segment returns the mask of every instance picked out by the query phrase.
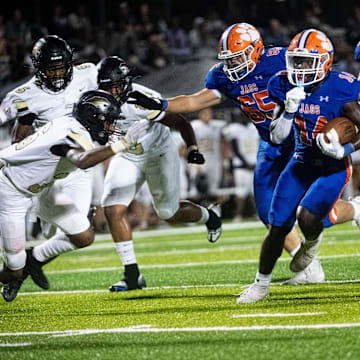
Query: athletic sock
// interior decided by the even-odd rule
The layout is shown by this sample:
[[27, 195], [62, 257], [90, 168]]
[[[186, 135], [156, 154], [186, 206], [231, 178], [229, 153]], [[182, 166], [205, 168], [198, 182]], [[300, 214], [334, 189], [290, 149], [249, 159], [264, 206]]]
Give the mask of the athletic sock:
[[262, 274], [259, 272], [257, 272], [256, 275], [255, 280], [255, 284], [259, 285], [260, 286], [266, 286], [266, 287], [270, 286], [271, 280], [271, 274]]
[[203, 224], [205, 224], [209, 219], [209, 215], [210, 217], [208, 209], [204, 208], [206, 207], [200, 206], [199, 206], [201, 210], [201, 217], [199, 221], [198, 222], [198, 223]]
[[40, 262], [45, 263], [46, 261], [64, 253], [77, 249], [77, 247], [73, 244], [70, 241], [64, 234], [62, 240], [57, 234], [56, 238], [52, 238], [37, 246], [33, 247], [32, 253], [35, 259]]
[[300, 248], [301, 246], [301, 244], [299, 244], [299, 246], [298, 244], [296, 248], [295, 248], [290, 252], [290, 256], [293, 257], [294, 257]]
[[116, 242], [115, 241], [115, 246], [118, 253], [124, 266], [132, 264], [136, 264], [136, 257], [132, 240], [128, 240], [130, 241]]

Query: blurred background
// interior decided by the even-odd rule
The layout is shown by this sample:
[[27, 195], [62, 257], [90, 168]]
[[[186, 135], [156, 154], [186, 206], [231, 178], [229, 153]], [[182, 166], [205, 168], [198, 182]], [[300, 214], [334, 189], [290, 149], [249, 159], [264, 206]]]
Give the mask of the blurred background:
[[[258, 0], [245, 1], [225, 0], [203, 0], [191, 1], [169, 0], [130, 1], [104, 0], [76, 1], [64, 0], [60, 2], [39, 0], [2, 3], [0, 13], [0, 100], [11, 90], [23, 83], [32, 76], [33, 69], [30, 58], [33, 43], [44, 35], [55, 34], [63, 38], [74, 48], [76, 63], [89, 62], [97, 63], [104, 56], [117, 55], [125, 59], [138, 75], [135, 81], [158, 91], [165, 97], [196, 92], [204, 87], [204, 81], [209, 68], [217, 62], [218, 41], [225, 28], [234, 23], [247, 22], [256, 26], [261, 33], [266, 46], [287, 46], [291, 38], [298, 32], [306, 28], [316, 28], [325, 32], [334, 44], [335, 54], [333, 69], [353, 73], [356, 77], [360, 70], [360, 64], [354, 60], [354, 49], [360, 38], [360, 1], [348, 0], [340, 2], [336, 0]], [[225, 101], [204, 114], [188, 114], [189, 120], [195, 120], [196, 128], [208, 127], [214, 139], [199, 138], [200, 151], [209, 152], [208, 163], [215, 161], [219, 162], [220, 179], [216, 189], [209, 179], [214, 178], [213, 167], [201, 170], [188, 167], [184, 159], [183, 180], [183, 197], [194, 199], [199, 202], [222, 201], [224, 205], [224, 216], [231, 219], [256, 218], [252, 195], [248, 185], [240, 183], [251, 174], [256, 160], [257, 135], [252, 126], [230, 102]], [[151, 221], [151, 210], [146, 220], [138, 220], [145, 211], [140, 207], [139, 214], [135, 216], [134, 222], [145, 228], [157, 219]], [[183, 143], [178, 139], [179, 153], [184, 155]], [[1, 131], [6, 144], [9, 132]], [[249, 174], [240, 173], [236, 176], [236, 169], [246, 170]], [[215, 152], [220, 156], [211, 158]], [[149, 206], [144, 200], [144, 206]]]

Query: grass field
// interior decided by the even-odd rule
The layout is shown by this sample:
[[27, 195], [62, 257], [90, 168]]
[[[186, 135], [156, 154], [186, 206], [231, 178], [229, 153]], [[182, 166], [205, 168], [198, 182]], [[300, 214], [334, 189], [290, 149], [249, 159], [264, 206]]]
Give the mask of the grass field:
[[326, 275], [326, 283], [314, 285], [285, 286], [280, 283], [290, 277], [289, 258], [285, 252], [276, 265], [269, 298], [255, 304], [237, 305], [234, 295], [253, 280], [257, 268], [259, 251], [265, 232], [263, 227], [253, 223], [243, 228], [231, 225], [225, 227], [221, 240], [215, 244], [207, 243], [204, 228], [179, 228], [161, 232], [138, 233], [135, 239], [137, 258], [148, 284], [148, 289], [119, 293], [110, 293], [107, 289], [113, 283], [121, 279], [123, 267], [109, 238], [98, 239], [90, 248], [64, 255], [45, 267], [51, 286], [51, 291], [42, 291], [28, 279], [14, 302], [8, 304], [0, 298], [0, 359], [119, 359], [293, 359], [360, 359], [360, 231], [349, 223], [326, 230], [320, 250], [320, 256]]

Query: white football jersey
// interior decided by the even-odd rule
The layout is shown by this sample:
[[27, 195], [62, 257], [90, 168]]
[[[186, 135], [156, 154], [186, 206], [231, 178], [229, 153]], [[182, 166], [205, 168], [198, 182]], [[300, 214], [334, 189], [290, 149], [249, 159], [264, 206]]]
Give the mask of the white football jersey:
[[88, 132], [77, 120], [69, 116], [65, 116], [48, 122], [36, 132], [17, 143], [13, 144], [0, 152], [0, 160], [4, 162], [5, 166], [2, 170], [11, 183], [20, 191], [28, 195], [34, 195], [41, 192], [45, 188], [52, 185], [55, 180], [64, 178], [71, 172], [78, 168], [66, 158], [53, 155], [50, 151], [50, 147], [56, 144], [68, 144], [73, 147], [78, 147], [87, 150], [93, 149], [94, 145]]
[[[249, 165], [256, 165], [256, 159], [259, 142], [259, 136], [255, 126], [251, 123], [245, 125], [238, 123], [232, 123], [225, 128], [223, 132], [225, 139], [229, 141], [236, 140], [237, 144], [238, 152], [242, 155]], [[242, 162], [239, 158], [235, 157], [233, 159], [233, 166], [243, 166]]]
[[91, 63], [84, 63], [74, 67], [73, 74], [73, 78], [66, 88], [62, 92], [54, 93], [45, 90], [39, 87], [35, 83], [35, 76], [24, 84], [8, 93], [3, 102], [7, 104], [11, 103], [13, 108], [15, 105], [17, 118], [28, 114], [32, 114], [36, 115], [33, 125], [36, 128], [41, 126], [52, 120], [68, 115], [72, 114], [73, 105], [78, 99], [83, 92], [97, 89], [97, 70], [95, 65]]
[[[119, 154], [118, 156], [122, 156], [133, 161], [142, 161], [146, 158], [156, 156], [162, 153], [165, 147], [169, 145], [171, 135], [170, 130], [167, 126], [157, 123], [165, 116], [165, 112], [157, 110], [149, 110], [134, 104], [124, 103], [121, 107], [121, 118], [116, 125], [116, 129], [121, 133], [125, 134], [129, 127], [136, 121], [143, 119], [150, 119], [150, 126], [145, 136], [139, 140], [138, 144], [134, 146], [125, 152]], [[161, 95], [157, 92], [141, 85], [137, 84], [133, 84], [133, 89], [152, 97], [161, 97]]]
[[206, 161], [205, 164], [210, 166], [216, 162], [217, 164], [221, 162], [221, 137], [222, 129], [225, 124], [225, 121], [213, 120], [208, 124], [207, 124], [200, 120], [193, 120], [191, 123], [196, 137], [199, 150], [204, 156]]

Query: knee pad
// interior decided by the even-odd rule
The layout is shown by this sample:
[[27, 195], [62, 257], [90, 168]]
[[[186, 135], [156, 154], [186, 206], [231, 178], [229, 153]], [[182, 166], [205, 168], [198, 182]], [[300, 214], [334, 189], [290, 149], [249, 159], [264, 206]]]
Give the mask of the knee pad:
[[26, 259], [26, 254], [25, 250], [21, 250], [20, 252], [16, 253], [9, 253], [5, 251], [3, 255], [4, 259], [4, 262], [9, 269], [14, 271], [17, 270], [23, 269], [25, 267]]

